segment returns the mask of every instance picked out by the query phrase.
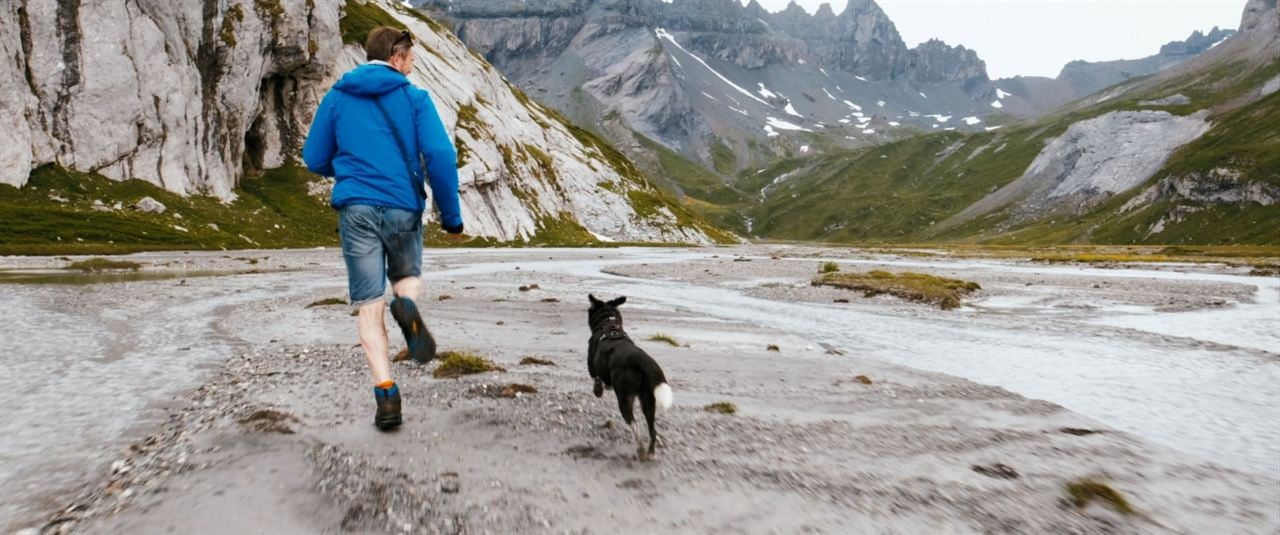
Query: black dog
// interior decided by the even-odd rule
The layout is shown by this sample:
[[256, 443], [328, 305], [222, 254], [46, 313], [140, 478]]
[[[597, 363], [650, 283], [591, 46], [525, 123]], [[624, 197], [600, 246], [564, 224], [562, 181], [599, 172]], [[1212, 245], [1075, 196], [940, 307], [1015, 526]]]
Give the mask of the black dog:
[[[656, 407], [669, 408], [673, 397], [663, 371], [654, 359], [641, 349], [626, 335], [618, 307], [626, 301], [626, 297], [621, 297], [605, 303], [589, 294], [591, 304], [588, 315], [589, 325], [592, 331], [588, 351], [588, 372], [595, 381], [593, 391], [597, 397], [602, 397], [605, 387], [614, 389], [624, 421], [630, 425], [637, 442], [639, 459], [643, 461], [655, 453], [657, 438], [654, 419]], [[634, 401], [639, 398], [649, 431], [649, 444], [646, 448], [636, 425], [633, 413]]]

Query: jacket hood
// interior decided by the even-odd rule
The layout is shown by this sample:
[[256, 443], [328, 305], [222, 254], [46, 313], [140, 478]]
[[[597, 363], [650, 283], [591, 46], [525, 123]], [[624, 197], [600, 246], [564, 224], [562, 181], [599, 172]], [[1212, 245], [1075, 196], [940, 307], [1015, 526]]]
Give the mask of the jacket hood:
[[377, 97], [398, 89], [409, 83], [408, 79], [400, 72], [384, 65], [370, 64], [364, 64], [348, 72], [334, 85], [334, 89], [352, 95], [366, 97]]

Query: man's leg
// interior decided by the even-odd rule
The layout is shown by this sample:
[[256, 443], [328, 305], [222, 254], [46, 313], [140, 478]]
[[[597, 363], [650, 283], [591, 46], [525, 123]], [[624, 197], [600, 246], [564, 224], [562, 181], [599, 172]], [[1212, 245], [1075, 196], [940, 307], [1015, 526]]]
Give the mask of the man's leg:
[[411, 358], [421, 364], [434, 359], [436, 354], [436, 343], [421, 317], [415, 302], [421, 294], [421, 283], [420, 279], [423, 248], [421, 213], [392, 209], [387, 209], [382, 228], [382, 238], [386, 250], [387, 276], [392, 282], [396, 297], [391, 304], [392, 314], [404, 334]]
[[390, 361], [388, 355], [389, 345], [387, 332], [385, 328], [384, 315], [385, 304], [382, 299], [359, 307], [357, 320], [360, 341], [376, 386], [392, 382]]
[[421, 282], [419, 276], [408, 276], [396, 281], [393, 285], [393, 293], [398, 297], [404, 297], [415, 301], [419, 299], [421, 292]]
[[380, 234], [382, 209], [354, 204], [341, 209], [339, 219], [340, 238], [348, 275], [350, 299], [358, 311], [357, 324], [359, 336], [375, 384], [374, 389], [376, 406], [375, 425], [381, 430], [391, 430], [402, 423], [399, 390], [391, 378], [388, 354], [388, 341], [384, 321], [385, 265], [384, 250]]

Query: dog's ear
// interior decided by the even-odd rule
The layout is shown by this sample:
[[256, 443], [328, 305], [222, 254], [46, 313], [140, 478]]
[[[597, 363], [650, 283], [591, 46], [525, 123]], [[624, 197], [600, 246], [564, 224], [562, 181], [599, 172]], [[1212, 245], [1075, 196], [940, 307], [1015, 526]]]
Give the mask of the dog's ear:
[[603, 302], [596, 298], [593, 294], [588, 294], [589, 302], [593, 308], [599, 306], [603, 304]]
[[624, 296], [613, 300], [608, 303], [610, 306], [617, 307], [625, 303], [628, 298]]

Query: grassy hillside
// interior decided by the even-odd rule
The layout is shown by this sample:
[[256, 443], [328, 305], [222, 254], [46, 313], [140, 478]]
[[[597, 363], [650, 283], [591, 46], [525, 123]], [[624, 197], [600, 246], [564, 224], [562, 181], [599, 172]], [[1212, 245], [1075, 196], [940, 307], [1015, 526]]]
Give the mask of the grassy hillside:
[[[76, 172], [49, 165], [35, 170], [25, 188], [0, 185], [0, 226], [7, 233], [0, 245], [0, 254], [78, 254], [121, 253], [145, 250], [184, 249], [227, 249], [331, 246], [337, 244], [337, 215], [328, 206], [324, 195], [309, 195], [308, 185], [317, 178], [294, 164], [268, 171], [259, 177], [245, 177], [237, 191], [238, 199], [228, 204], [207, 196], [182, 197], [140, 180], [114, 182], [99, 175]], [[150, 197], [167, 206], [163, 214], [142, 213], [131, 208], [143, 197]]]
[[[1280, 93], [1246, 104], [1243, 99], [1280, 73], [1280, 59], [1261, 67], [1233, 61], [1156, 84], [1140, 79], [1102, 92], [1115, 97], [1088, 99], [1043, 118], [980, 134], [938, 133], [900, 141], [875, 148], [829, 154], [794, 169], [766, 169], [753, 180], [786, 178], [763, 202], [751, 209], [754, 235], [771, 238], [847, 242], [971, 242], [997, 244], [1133, 243], [1204, 244], [1280, 244], [1280, 204], [1265, 206], [1258, 204], [1201, 203], [1187, 198], [1162, 197], [1145, 206], [1122, 212], [1121, 207], [1152, 185], [1169, 178], [1198, 181], [1212, 170], [1228, 170], [1244, 182], [1280, 185]], [[951, 228], [938, 224], [1022, 175], [1048, 140], [1064, 132], [1073, 123], [1114, 111], [1135, 109], [1162, 110], [1181, 116], [1209, 109], [1212, 128], [1208, 134], [1176, 151], [1159, 171], [1144, 184], [1107, 200], [1079, 217], [1053, 217], [1013, 224], [1007, 211], [998, 210]], [[1172, 106], [1141, 105], [1142, 101], [1174, 94], [1190, 96], [1191, 104]]]

